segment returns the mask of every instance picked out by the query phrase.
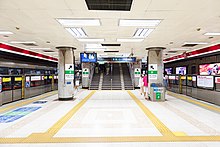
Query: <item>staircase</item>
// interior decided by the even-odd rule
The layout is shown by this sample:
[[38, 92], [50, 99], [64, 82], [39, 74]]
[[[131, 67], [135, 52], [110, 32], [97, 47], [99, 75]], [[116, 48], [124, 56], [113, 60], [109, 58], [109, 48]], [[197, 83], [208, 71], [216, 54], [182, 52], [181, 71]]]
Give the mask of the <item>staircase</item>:
[[124, 89], [127, 90], [134, 90], [134, 87], [130, 76], [130, 72], [128, 67], [126, 63], [122, 63], [124, 64], [121, 64], [123, 73], [124, 83]]
[[98, 90], [99, 88], [100, 74], [101, 73], [96, 73], [94, 72], [91, 83], [90, 82], [89, 89], [92, 90]]
[[120, 69], [119, 64], [113, 64], [112, 79], [112, 90], [122, 90], [121, 82], [120, 73]]
[[[107, 75], [102, 73], [96, 74], [98, 73], [94, 73], [91, 84], [90, 83], [89, 89], [92, 90], [133, 90], [134, 88], [132, 82], [127, 64], [122, 64], [114, 63], [116, 64], [112, 64], [112, 68], [110, 67], [110, 73]], [[112, 72], [111, 70], [112, 69]]]

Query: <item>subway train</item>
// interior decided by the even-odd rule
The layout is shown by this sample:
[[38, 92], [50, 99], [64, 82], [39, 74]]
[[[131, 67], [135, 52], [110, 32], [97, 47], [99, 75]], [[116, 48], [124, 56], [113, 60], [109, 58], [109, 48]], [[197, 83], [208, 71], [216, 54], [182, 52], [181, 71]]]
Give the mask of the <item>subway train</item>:
[[22, 99], [28, 98], [58, 89], [58, 83], [57, 68], [50, 65], [36, 65], [36, 63], [33, 63], [33, 60], [30, 62], [28, 64], [17, 60], [10, 60], [1, 58], [0, 61], [0, 106], [4, 104], [8, 103]]

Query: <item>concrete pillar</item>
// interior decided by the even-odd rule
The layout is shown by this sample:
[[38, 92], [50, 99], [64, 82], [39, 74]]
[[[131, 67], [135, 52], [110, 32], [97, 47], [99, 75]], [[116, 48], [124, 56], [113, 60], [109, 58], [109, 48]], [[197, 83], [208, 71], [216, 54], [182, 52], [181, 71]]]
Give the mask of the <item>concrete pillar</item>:
[[59, 48], [59, 54], [58, 71], [58, 96], [59, 100], [69, 100], [73, 99], [74, 87], [74, 52], [75, 48], [71, 47], [57, 47], [58, 50]]
[[152, 92], [150, 88], [151, 83], [161, 83], [163, 86], [163, 74], [164, 70], [163, 57], [163, 49], [166, 49], [162, 47], [152, 47], [150, 48], [146, 48], [147, 51], [148, 49], [148, 84], [149, 82], [148, 86], [149, 92], [152, 97], [153, 90]]

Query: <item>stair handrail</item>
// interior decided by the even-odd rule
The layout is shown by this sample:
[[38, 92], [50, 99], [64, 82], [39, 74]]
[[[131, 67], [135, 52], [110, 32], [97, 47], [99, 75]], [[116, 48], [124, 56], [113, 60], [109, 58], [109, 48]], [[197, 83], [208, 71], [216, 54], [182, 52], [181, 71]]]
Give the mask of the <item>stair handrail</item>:
[[93, 78], [94, 70], [95, 66], [93, 64], [91, 67], [89, 79], [89, 89], [90, 91], [91, 83]]
[[127, 66], [129, 67], [129, 71], [132, 83], [133, 88], [134, 90], [134, 72], [131, 67], [131, 63], [130, 62]]

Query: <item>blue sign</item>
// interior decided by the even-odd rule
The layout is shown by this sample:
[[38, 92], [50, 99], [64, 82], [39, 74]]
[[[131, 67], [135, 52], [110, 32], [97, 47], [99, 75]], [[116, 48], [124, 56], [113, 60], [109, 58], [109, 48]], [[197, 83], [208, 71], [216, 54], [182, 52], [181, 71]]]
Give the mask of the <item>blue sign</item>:
[[80, 59], [82, 63], [91, 62], [97, 62], [97, 53], [80, 53]]
[[0, 115], [0, 123], [7, 123], [12, 122], [19, 119], [20, 118], [28, 114], [41, 108], [42, 107], [20, 107], [22, 108], [18, 108], [14, 110], [9, 112], [2, 115]]
[[71, 84], [71, 82], [67, 82], [67, 84]]
[[27, 87], [25, 88], [30, 87], [30, 81], [26, 81], [28, 82], [25, 82], [25, 87]]

